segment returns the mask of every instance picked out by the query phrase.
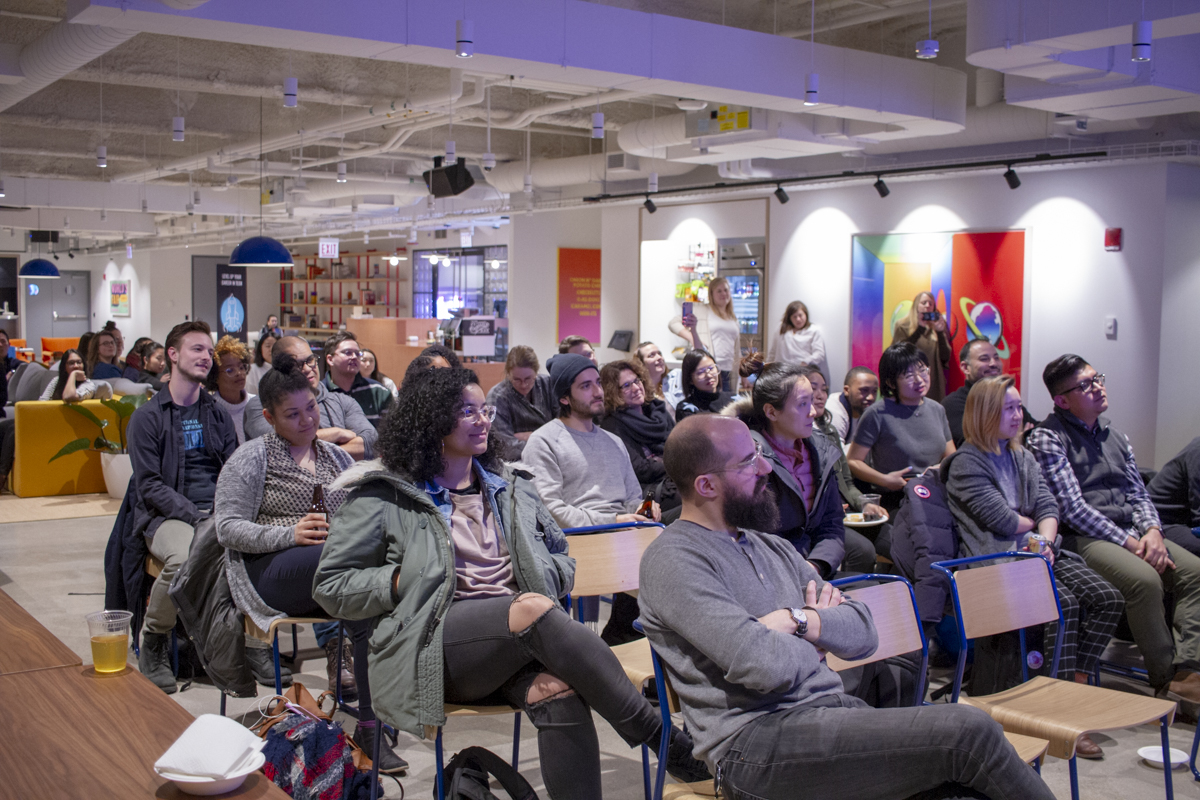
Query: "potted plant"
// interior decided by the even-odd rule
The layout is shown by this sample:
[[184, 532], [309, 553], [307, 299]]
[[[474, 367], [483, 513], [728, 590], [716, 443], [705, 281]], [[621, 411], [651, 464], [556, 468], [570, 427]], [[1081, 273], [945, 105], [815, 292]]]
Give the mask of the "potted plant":
[[71, 403], [65, 404], [65, 408], [85, 418], [97, 426], [99, 433], [94, 439], [83, 437], [67, 443], [50, 461], [84, 450], [92, 450], [100, 452], [107, 493], [114, 499], [123, 499], [132, 474], [132, 465], [127, 451], [126, 428], [128, 418], [149, 398], [147, 394], [125, 395], [120, 400], [104, 399], [99, 401], [115, 413], [118, 419], [117, 425], [118, 441], [111, 440], [105, 434], [110, 420], [99, 418], [89, 409], [80, 404]]

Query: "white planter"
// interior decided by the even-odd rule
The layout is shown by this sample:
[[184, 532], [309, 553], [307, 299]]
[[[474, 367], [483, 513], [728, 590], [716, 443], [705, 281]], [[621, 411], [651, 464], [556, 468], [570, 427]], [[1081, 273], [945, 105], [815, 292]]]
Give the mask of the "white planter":
[[123, 499], [132, 476], [132, 466], [130, 456], [126, 454], [119, 454], [101, 453], [102, 468], [108, 495], [112, 498], [119, 500]]

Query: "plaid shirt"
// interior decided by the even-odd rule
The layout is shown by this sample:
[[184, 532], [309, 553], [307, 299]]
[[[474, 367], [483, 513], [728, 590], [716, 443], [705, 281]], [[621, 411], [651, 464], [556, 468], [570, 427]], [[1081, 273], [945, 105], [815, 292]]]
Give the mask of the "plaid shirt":
[[331, 376], [327, 373], [323, 380], [326, 390], [333, 393], [347, 394], [358, 403], [368, 420], [378, 429], [381, 422], [381, 417], [389, 410], [394, 401], [390, 391], [380, 383], [365, 378], [356, 374], [349, 392], [344, 391], [334, 383]]
[[[1043, 475], [1058, 503], [1061, 522], [1075, 532], [1097, 539], [1110, 541], [1122, 546], [1130, 536], [1136, 540], [1150, 528], [1161, 528], [1160, 520], [1143, 482], [1128, 438], [1115, 430], [1111, 432], [1120, 437], [1125, 455], [1126, 498], [1133, 509], [1133, 526], [1125, 531], [1084, 500], [1078, 479], [1067, 456], [1068, 444], [1059, 433], [1039, 425], [1029, 432], [1026, 445], [1037, 458]], [[1056, 409], [1055, 413], [1061, 414], [1067, 424], [1076, 424], [1082, 426], [1082, 422], [1068, 412]], [[1093, 435], [1109, 427], [1108, 421], [1101, 417], [1089, 434]]]

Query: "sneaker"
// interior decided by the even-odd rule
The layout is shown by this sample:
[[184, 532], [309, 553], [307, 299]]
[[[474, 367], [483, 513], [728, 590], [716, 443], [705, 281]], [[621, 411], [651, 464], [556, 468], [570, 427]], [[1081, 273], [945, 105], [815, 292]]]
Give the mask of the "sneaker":
[[[384, 774], [401, 775], [405, 774], [409, 766], [408, 762], [401, 758], [392, 750], [385, 737], [380, 744], [379, 767], [379, 773]], [[373, 756], [374, 738], [377, 730], [373, 727], [365, 727], [357, 725], [352, 737], [355, 742], [369, 758]]]
[[686, 783], [713, 780], [712, 776], [706, 764], [692, 756], [693, 742], [690, 736], [686, 731], [672, 727], [669, 744], [666, 768], [668, 773], [678, 781]]
[[139, 671], [167, 694], [175, 693], [177, 689], [176, 681], [171, 667], [170, 634], [157, 634], [144, 631], [138, 661]]
[[1169, 685], [1169, 692], [1188, 702], [1200, 704], [1200, 673], [1183, 670], [1178, 670]]
[[[273, 657], [271, 649], [247, 647], [245, 651], [247, 660], [251, 673], [258, 684], [273, 689], [275, 685]], [[292, 672], [281, 660], [280, 669], [281, 687], [289, 687], [292, 683]]]
[[[349, 638], [343, 638], [341, 673], [341, 700], [350, 701], [357, 699], [358, 694], [354, 672], [353, 649]], [[336, 637], [326, 643], [324, 647], [327, 657], [328, 690], [336, 695], [338, 679], [338, 642]]]

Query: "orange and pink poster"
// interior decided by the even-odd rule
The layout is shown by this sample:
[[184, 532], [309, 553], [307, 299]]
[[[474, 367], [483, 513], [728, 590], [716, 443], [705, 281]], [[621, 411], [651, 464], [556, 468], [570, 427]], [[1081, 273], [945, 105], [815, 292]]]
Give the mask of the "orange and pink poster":
[[600, 316], [601, 292], [601, 251], [597, 249], [558, 248], [558, 339], [573, 335], [583, 336], [598, 346], [601, 337]]

